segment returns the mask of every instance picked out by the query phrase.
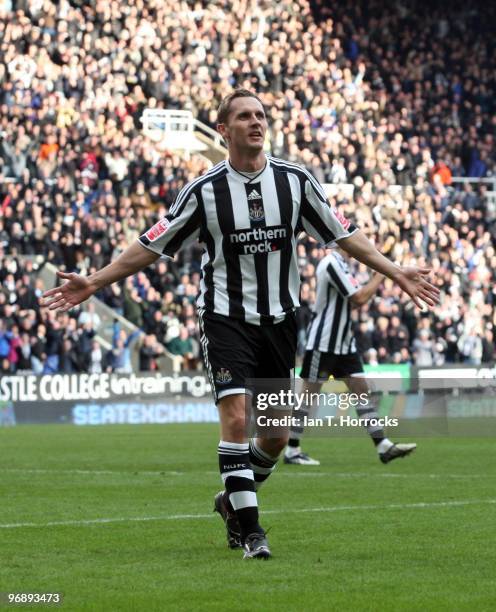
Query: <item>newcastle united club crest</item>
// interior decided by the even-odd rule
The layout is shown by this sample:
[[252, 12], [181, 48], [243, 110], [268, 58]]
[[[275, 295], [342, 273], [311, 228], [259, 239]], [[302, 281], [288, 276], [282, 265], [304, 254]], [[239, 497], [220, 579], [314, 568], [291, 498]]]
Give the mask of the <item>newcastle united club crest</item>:
[[217, 371], [215, 379], [218, 384], [227, 384], [231, 382], [232, 380], [232, 376], [229, 370], [225, 368], [221, 368]]
[[264, 211], [261, 200], [258, 202], [254, 201], [249, 203], [249, 216], [252, 221], [260, 221], [264, 219]]

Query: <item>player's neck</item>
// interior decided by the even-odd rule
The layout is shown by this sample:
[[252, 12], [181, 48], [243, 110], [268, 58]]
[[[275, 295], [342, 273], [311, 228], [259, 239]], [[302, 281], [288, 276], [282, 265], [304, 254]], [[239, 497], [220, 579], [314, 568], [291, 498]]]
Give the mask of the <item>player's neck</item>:
[[254, 155], [247, 155], [245, 152], [229, 151], [229, 161], [235, 170], [241, 172], [252, 173], [260, 171], [265, 167], [267, 159], [264, 152], [260, 151]]

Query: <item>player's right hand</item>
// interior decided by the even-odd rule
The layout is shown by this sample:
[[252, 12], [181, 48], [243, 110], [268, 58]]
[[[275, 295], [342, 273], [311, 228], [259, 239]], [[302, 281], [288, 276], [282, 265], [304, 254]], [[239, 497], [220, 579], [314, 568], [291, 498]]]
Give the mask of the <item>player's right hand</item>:
[[76, 306], [84, 301], [94, 294], [96, 290], [95, 286], [89, 281], [87, 277], [74, 273], [68, 273], [57, 271], [57, 276], [61, 279], [67, 280], [64, 284], [44, 292], [42, 296], [41, 306], [48, 306], [49, 310], [56, 310], [60, 312], [65, 312]]

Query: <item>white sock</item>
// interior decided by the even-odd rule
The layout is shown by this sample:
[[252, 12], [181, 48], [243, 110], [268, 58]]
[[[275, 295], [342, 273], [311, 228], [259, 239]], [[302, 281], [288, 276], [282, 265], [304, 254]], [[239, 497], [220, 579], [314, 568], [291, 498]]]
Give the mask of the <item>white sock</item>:
[[293, 457], [301, 453], [301, 448], [300, 446], [296, 447], [293, 447], [287, 446], [285, 452], [285, 456], [288, 457]]
[[380, 442], [377, 446], [376, 448], [378, 453], [381, 454], [387, 452], [394, 444], [392, 441], [387, 438], [386, 438]]

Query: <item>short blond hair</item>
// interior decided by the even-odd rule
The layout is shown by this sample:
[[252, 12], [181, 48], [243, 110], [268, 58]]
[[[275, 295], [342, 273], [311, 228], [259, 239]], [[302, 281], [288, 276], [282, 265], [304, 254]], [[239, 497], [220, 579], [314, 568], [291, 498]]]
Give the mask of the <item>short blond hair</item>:
[[217, 124], [223, 124], [227, 122], [231, 108], [232, 101], [238, 98], [248, 97], [252, 97], [259, 101], [263, 108], [263, 103], [257, 95], [251, 91], [246, 89], [239, 88], [234, 91], [223, 99], [220, 104], [218, 108], [217, 115]]

